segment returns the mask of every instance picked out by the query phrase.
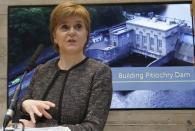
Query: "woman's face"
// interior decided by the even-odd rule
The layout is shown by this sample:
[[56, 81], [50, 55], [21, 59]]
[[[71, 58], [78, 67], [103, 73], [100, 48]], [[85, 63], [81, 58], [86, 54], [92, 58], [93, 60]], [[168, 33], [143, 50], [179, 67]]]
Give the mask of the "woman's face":
[[70, 17], [66, 17], [63, 22], [56, 27], [56, 29], [53, 34], [54, 38], [55, 45], [56, 44], [57, 44], [59, 48], [59, 52], [62, 53], [74, 54], [78, 54], [82, 53], [83, 55], [83, 49], [86, 43], [87, 39], [88, 32], [87, 31], [84, 22], [82, 18], [78, 16], [68, 16]]

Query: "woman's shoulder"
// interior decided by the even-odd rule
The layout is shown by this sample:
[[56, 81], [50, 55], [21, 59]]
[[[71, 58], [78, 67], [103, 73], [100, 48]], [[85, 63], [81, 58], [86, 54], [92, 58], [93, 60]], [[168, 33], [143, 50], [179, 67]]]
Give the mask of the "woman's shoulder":
[[112, 78], [112, 73], [111, 68], [107, 65], [103, 63], [102, 63], [99, 61], [93, 59], [89, 59], [88, 62], [90, 66], [89, 68], [89, 72], [95, 74], [93, 75], [96, 80], [108, 79], [111, 80]]
[[57, 59], [54, 59], [50, 60], [43, 64], [38, 65], [37, 68], [39, 70], [43, 70], [54, 69], [57, 61]]
[[92, 67], [91, 68], [95, 70], [102, 69], [107, 70], [111, 70], [109, 66], [101, 62], [91, 58], [89, 58], [88, 61], [88, 66]]

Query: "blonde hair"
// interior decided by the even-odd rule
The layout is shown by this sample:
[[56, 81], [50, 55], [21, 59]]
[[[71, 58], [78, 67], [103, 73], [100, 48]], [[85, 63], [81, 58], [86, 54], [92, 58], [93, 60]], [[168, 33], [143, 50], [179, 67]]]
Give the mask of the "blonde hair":
[[81, 17], [84, 21], [85, 26], [88, 33], [86, 44], [87, 44], [89, 38], [90, 28], [91, 21], [89, 12], [87, 10], [84, 6], [70, 2], [65, 2], [61, 3], [55, 7], [50, 16], [50, 26], [49, 24], [50, 36], [51, 40], [54, 45], [54, 47], [58, 52], [59, 50], [58, 44], [54, 43], [54, 39], [53, 34], [57, 26], [63, 22], [66, 17], [73, 16], [77, 16]]

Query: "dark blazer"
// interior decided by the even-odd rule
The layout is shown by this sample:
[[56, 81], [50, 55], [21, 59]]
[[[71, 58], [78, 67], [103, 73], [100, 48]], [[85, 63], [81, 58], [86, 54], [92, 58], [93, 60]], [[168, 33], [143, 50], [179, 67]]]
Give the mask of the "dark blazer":
[[[60, 125], [69, 127], [73, 131], [102, 131], [107, 119], [112, 97], [112, 80], [111, 71], [109, 67], [94, 60], [86, 58], [86, 59], [74, 66], [70, 69], [64, 72], [64, 76], [62, 82], [61, 80], [56, 83], [55, 82], [57, 76], [59, 75], [60, 70], [57, 65], [58, 59], [50, 61], [45, 64], [39, 66], [36, 70], [24, 97], [20, 103], [27, 99], [44, 100], [56, 101], [57, 106], [55, 108], [51, 113], [53, 118], [52, 120], [47, 120], [46, 118], [42, 118], [37, 120], [37, 127], [50, 126], [55, 126]], [[54, 82], [56, 86], [59, 83], [61, 83], [62, 87], [53, 86]]]

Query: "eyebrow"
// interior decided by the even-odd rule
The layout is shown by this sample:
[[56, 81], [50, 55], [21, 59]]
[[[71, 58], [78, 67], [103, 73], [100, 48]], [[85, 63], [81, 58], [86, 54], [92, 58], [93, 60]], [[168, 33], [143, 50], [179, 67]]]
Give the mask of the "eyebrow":
[[78, 20], [75, 22], [82, 23], [82, 21], [80, 20]]

